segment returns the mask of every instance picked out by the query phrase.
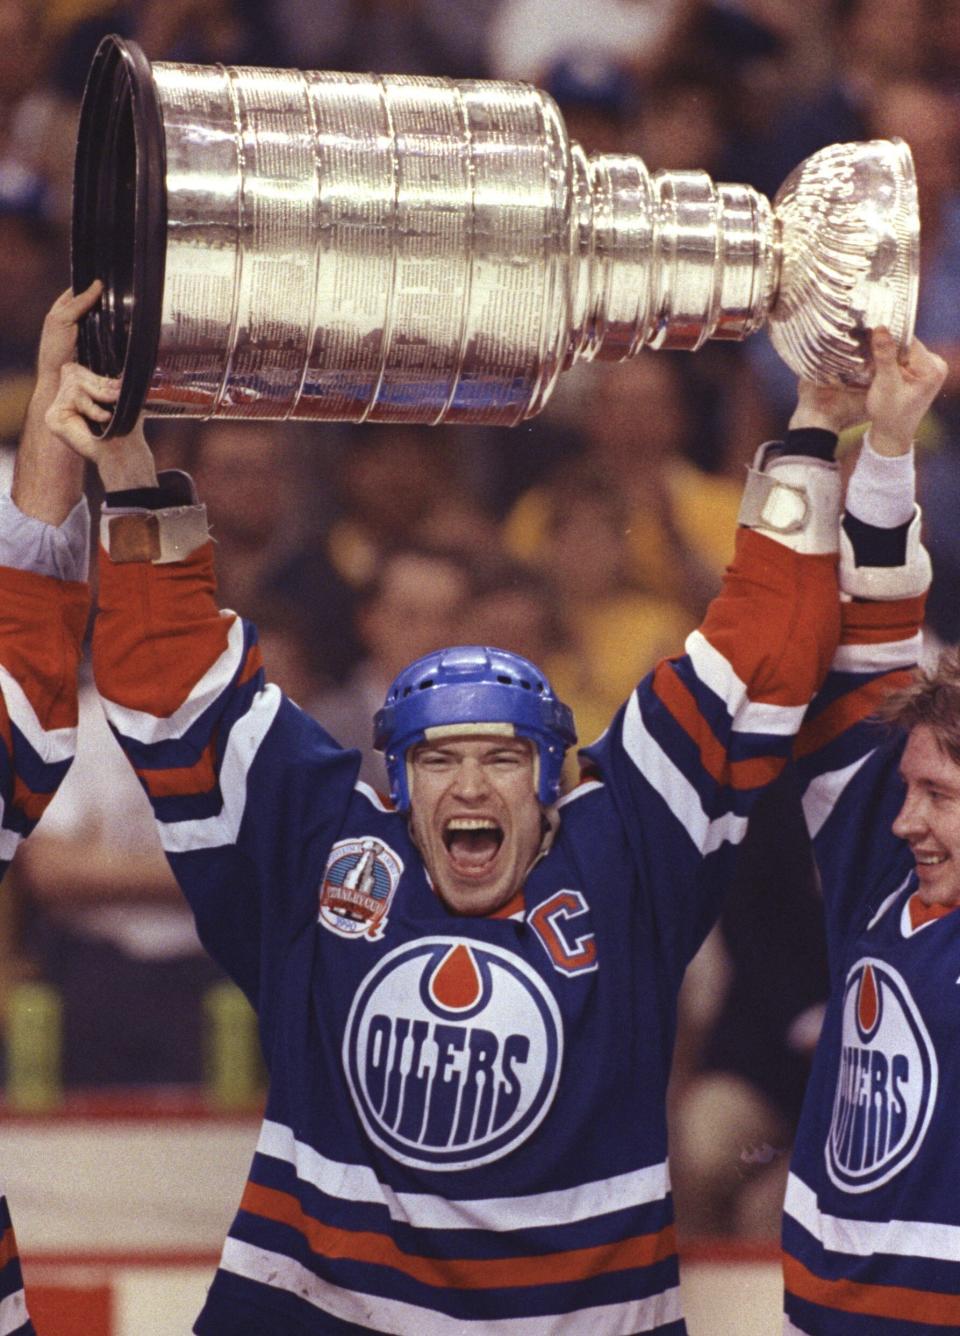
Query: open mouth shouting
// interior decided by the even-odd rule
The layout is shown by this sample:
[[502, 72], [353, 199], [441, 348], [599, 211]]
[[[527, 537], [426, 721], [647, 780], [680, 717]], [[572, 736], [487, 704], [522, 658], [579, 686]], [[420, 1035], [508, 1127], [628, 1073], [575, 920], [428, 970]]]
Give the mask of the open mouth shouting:
[[504, 842], [504, 832], [500, 825], [490, 818], [454, 817], [448, 820], [443, 835], [443, 841], [452, 865], [459, 875], [467, 877], [482, 877], [490, 871]]

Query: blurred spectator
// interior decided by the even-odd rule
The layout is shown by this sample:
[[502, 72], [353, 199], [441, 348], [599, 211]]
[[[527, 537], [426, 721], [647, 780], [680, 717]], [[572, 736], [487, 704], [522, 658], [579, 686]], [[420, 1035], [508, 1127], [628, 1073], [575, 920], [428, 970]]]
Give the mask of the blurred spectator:
[[[624, 576], [635, 589], [681, 601], [695, 619], [701, 614], [730, 556], [741, 483], [704, 473], [689, 462], [688, 454], [694, 445], [691, 422], [675, 357], [650, 350], [623, 364], [598, 363], [584, 369], [577, 381], [581, 389], [581, 426], [586, 444], [581, 458], [587, 472], [619, 500], [624, 512], [618, 540], [623, 550]], [[505, 525], [505, 544], [516, 557], [543, 565], [548, 514], [557, 508], [548, 504], [549, 483], [531, 488], [516, 504]]]
[[[697, 619], [684, 604], [653, 587], [644, 588], [630, 576], [631, 553], [625, 538], [630, 525], [625, 497], [613, 478], [600, 476], [588, 465], [581, 463], [559, 473], [543, 491], [543, 530], [534, 559], [554, 584], [563, 614], [567, 646], [549, 656], [544, 666], [556, 690], [573, 709], [581, 742], [585, 745], [596, 739], [639, 679], [660, 658], [679, 651]], [[564, 774], [568, 784], [577, 778], [576, 758], [570, 757]]]
[[343, 686], [301, 703], [342, 746], [360, 749], [364, 758], [359, 776], [381, 793], [388, 789], [382, 757], [372, 751], [371, 719], [383, 704], [388, 686], [401, 668], [429, 651], [457, 642], [462, 610], [469, 605], [471, 589], [469, 568], [460, 556], [410, 548], [400, 548], [384, 555], [374, 580], [358, 607], [357, 625], [364, 654]]
[[474, 570], [472, 597], [462, 609], [462, 619], [457, 637], [461, 642], [490, 645], [519, 653], [544, 668], [549, 677], [558, 655], [569, 649], [568, 632], [556, 583], [547, 571], [539, 571], [524, 563], [510, 560], [492, 549], [485, 562], [479, 562]]
[[825, 28], [831, 38], [825, 45], [832, 57], [816, 87], [810, 88], [781, 79], [771, 98], [762, 96], [757, 88], [739, 99], [743, 114], [739, 133], [730, 141], [725, 168], [746, 173], [726, 179], [746, 180], [771, 198], [793, 169], [814, 152], [828, 144], [868, 138], [869, 111], [874, 98], [889, 81], [916, 73], [925, 47], [925, 0], [907, 0], [892, 7], [883, 0], [836, 0], [832, 8], [821, 14], [820, 37]]
[[73, 107], [54, 88], [51, 78], [57, 47], [34, 0], [0, 0], [0, 201], [17, 212], [26, 208], [38, 217], [65, 223], [69, 218], [73, 161]]
[[671, 1166], [678, 1227], [685, 1236], [722, 1234], [771, 1240], [778, 1238], [789, 1156], [828, 988], [826, 948], [816, 874], [795, 783], [789, 772], [757, 803], [718, 926], [728, 976], [704, 1034], [681, 1029], [682, 1041], [692, 1047], [693, 1076], [675, 1083], [671, 1123]]
[[490, 63], [495, 77], [528, 80], [539, 85], [559, 60], [603, 59], [621, 63], [639, 73], [656, 65], [685, 18], [690, 0], [653, 0], [639, 5], [633, 0], [595, 0], [589, 7], [574, 0], [502, 0], [489, 28]]
[[33, 384], [37, 334], [45, 313], [63, 285], [62, 275], [66, 268], [60, 236], [39, 208], [40, 185], [35, 196], [14, 200], [0, 195], [0, 442], [16, 441]]
[[485, 47], [486, 28], [499, 0], [346, 0], [318, 0], [306, 6], [299, 0], [271, 0], [266, 4], [279, 39], [282, 63], [297, 68], [337, 69], [457, 77], [481, 77], [486, 74]]
[[269, 65], [278, 63], [279, 50], [270, 21], [270, 7], [255, 0], [105, 0], [99, 4], [86, 4], [62, 37], [55, 82], [63, 94], [77, 101], [81, 95], [93, 55], [102, 38], [113, 33], [141, 44], [149, 60], [180, 61], [199, 64]]
[[588, 50], [563, 56], [548, 66], [543, 72], [542, 87], [558, 104], [569, 136], [589, 153], [614, 153], [622, 151], [624, 130], [635, 107], [637, 92], [636, 81], [618, 60]]
[[444, 450], [445, 430], [383, 424], [353, 429], [335, 481], [338, 512], [329, 531], [328, 548], [335, 570], [352, 588], [363, 588], [375, 581], [384, 555], [392, 549], [404, 546], [421, 526], [428, 525], [438, 499], [460, 497], [450, 450]]
[[306, 451], [313, 447], [290, 426], [219, 420], [204, 424], [198, 431], [194, 474], [208, 507], [214, 539], [218, 543], [221, 598], [225, 605], [243, 613], [267, 599], [280, 598], [303, 611], [303, 628], [315, 663], [332, 684], [344, 680], [360, 652], [353, 631], [353, 592], [335, 568], [314, 533], [326, 529], [327, 499], [311, 487]]

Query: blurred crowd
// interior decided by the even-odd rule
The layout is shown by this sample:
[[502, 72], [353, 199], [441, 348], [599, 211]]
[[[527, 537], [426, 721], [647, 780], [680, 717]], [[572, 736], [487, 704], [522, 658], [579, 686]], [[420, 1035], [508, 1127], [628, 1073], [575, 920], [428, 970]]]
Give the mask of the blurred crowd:
[[[218, 547], [222, 602], [258, 622], [268, 674], [342, 742], [365, 750], [363, 778], [383, 788], [382, 763], [369, 749], [371, 718], [396, 670], [439, 643], [484, 642], [518, 650], [541, 664], [575, 712], [583, 743], [600, 733], [634, 682], [662, 655], [678, 651], [716, 589], [731, 548], [744, 468], [758, 442], [783, 433], [795, 383], [761, 331], [740, 345], [709, 343], [697, 353], [645, 352], [629, 364], [581, 366], [565, 375], [544, 414], [515, 429], [148, 422], [161, 465], [189, 468], [207, 502]], [[770, 197], [803, 158], [829, 142], [897, 135], [913, 148], [923, 223], [918, 334], [948, 360], [951, 377], [919, 444], [921, 498], [935, 574], [927, 625], [931, 647], [960, 640], [960, 178], [960, 0], [591, 0], [35, 0], [0, 0], [0, 443], [9, 459], [25, 407], [42, 315], [68, 279], [73, 141], [83, 81], [99, 38], [112, 32], [137, 40], [151, 59], [532, 80], [557, 98], [571, 134], [588, 150], [639, 153], [650, 169], [704, 168], [715, 180], [749, 183]], [[66, 1087], [199, 1083], [204, 1073], [204, 993], [219, 977], [201, 953], [155, 840], [143, 794], [120, 765], [86, 683], [79, 762], [33, 838], [18, 854], [1, 907], [0, 1008], [20, 978], [43, 977], [62, 996]], [[681, 1225], [694, 1233], [776, 1234], [786, 1157], [826, 983], [816, 880], [788, 780], [767, 799], [754, 823], [728, 910], [688, 977], [674, 1089], [675, 1186]]]

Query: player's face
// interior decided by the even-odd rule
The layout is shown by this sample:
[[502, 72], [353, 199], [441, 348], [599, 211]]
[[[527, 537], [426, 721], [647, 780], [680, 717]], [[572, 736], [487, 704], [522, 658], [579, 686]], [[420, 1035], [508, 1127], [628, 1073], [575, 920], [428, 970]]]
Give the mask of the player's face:
[[500, 908], [518, 891], [540, 847], [542, 836], [541, 809], [536, 797], [533, 747], [526, 739], [485, 735], [425, 742], [415, 749], [410, 767], [412, 832], [436, 891], [450, 908], [465, 915], [486, 915]]
[[915, 859], [921, 900], [928, 905], [960, 906], [960, 768], [940, 747], [933, 732], [926, 725], [919, 725], [911, 731], [901, 762], [901, 773], [907, 787], [904, 803], [893, 823], [893, 833], [908, 842]]

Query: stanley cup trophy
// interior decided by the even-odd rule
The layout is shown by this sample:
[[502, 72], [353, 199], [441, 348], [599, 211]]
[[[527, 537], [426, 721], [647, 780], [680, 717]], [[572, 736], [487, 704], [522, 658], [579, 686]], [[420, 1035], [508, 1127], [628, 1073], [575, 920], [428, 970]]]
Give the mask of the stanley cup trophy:
[[103, 435], [127, 433], [139, 416], [513, 425], [543, 409], [560, 373], [580, 360], [628, 358], [643, 348], [696, 349], [707, 339], [741, 340], [766, 324], [776, 350], [796, 374], [827, 383], [866, 383], [868, 328], [885, 323], [904, 351], [912, 338], [917, 296], [919, 235], [916, 188], [910, 149], [898, 139], [833, 145], [798, 166], [771, 202], [747, 185], [715, 184], [704, 171], [649, 171], [636, 155], [589, 155], [569, 138], [554, 101], [527, 84], [148, 62], [139, 47], [109, 36], [94, 57], [80, 115], [73, 226], [73, 282], [77, 291], [99, 276], [106, 290], [80, 327], [80, 359], [96, 371], [122, 379], [119, 401]]

